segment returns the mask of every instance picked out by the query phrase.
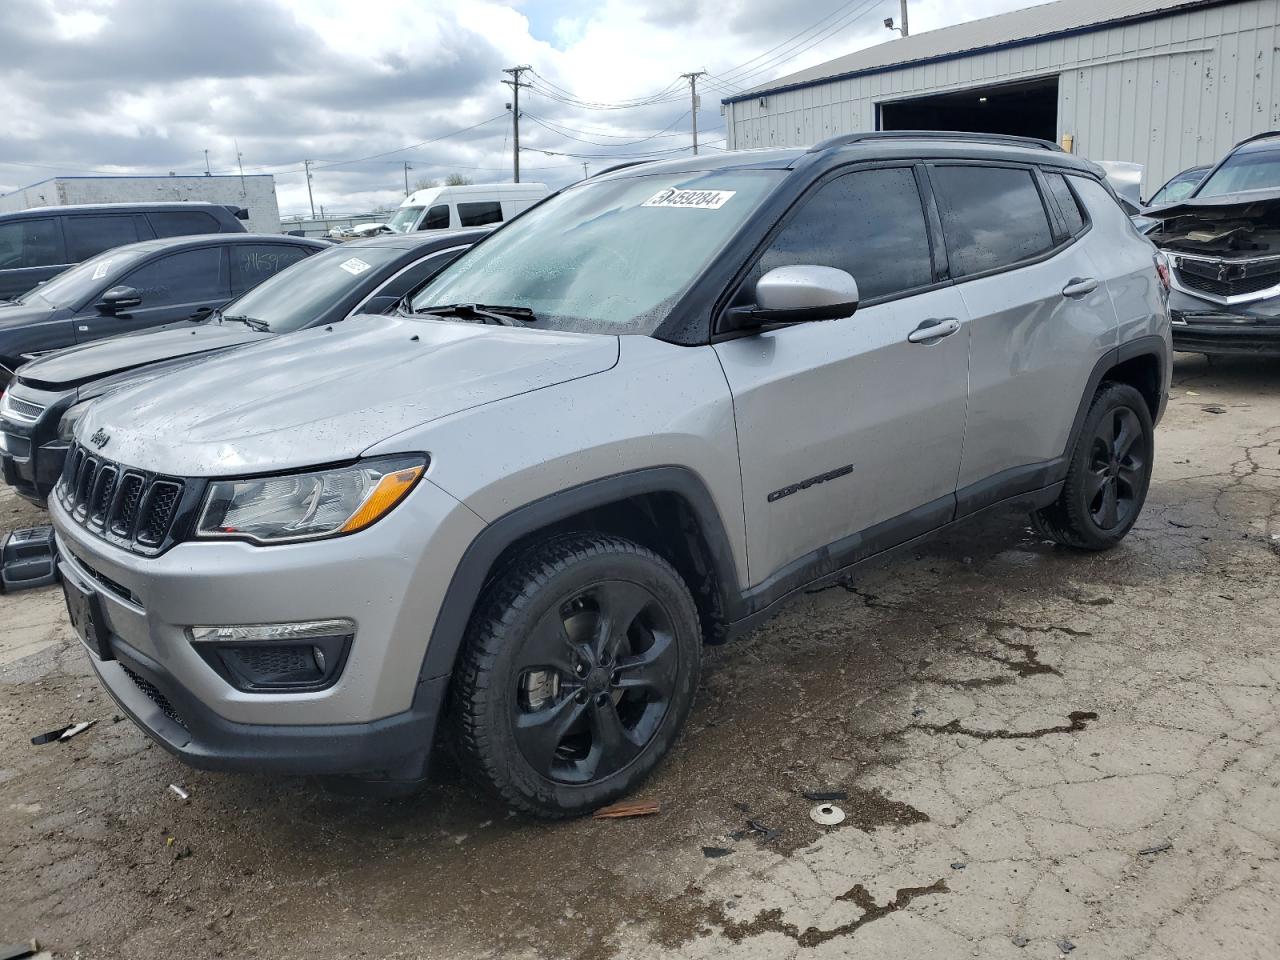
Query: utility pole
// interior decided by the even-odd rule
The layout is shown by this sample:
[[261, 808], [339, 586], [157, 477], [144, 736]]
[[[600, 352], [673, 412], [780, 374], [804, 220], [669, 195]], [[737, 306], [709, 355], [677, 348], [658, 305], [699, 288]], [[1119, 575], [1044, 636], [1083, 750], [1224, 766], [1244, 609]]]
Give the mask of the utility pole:
[[206, 165], [206, 176], [211, 176], [211, 171], [209, 157], [209, 151], [206, 147], [204, 150], [204, 154]]
[[908, 16], [908, 0], [901, 0], [901, 36], [905, 37], [909, 36]]
[[247, 191], [245, 183], [243, 167], [243, 156], [238, 147], [238, 139], [232, 139], [235, 146], [242, 190], [242, 197], [247, 197]]
[[505, 68], [502, 72], [510, 75], [513, 79], [501, 81], [513, 89], [513, 101], [509, 108], [512, 112], [513, 120], [513, 182], [520, 183], [520, 159], [519, 122], [520, 115], [519, 100], [519, 92], [521, 88], [531, 86], [521, 80], [522, 74], [532, 68], [528, 65], [521, 65], [510, 68]]
[[404, 162], [404, 189], [406, 197], [410, 195], [409, 182], [408, 176], [411, 166], [408, 162]]
[[692, 141], [693, 155], [698, 155], [698, 143], [697, 116], [700, 104], [700, 100], [696, 91], [696, 85], [698, 78], [706, 75], [706, 70], [682, 74], [681, 77], [689, 82], [691, 93]]
[[311, 218], [315, 220], [315, 208], [312, 190], [312, 175], [310, 171], [310, 164], [314, 161], [308, 160], [304, 160], [304, 166], [306, 177], [311, 214]]
[[587, 161], [583, 161], [582, 164], [584, 174], [583, 179], [587, 179], [589, 175], [588, 170], [588, 165]]

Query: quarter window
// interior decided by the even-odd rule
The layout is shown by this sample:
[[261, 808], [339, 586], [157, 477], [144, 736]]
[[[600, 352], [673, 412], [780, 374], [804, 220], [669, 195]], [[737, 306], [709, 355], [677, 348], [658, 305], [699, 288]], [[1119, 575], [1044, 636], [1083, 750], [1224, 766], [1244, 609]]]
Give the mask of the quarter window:
[[447, 229], [450, 224], [450, 209], [448, 204], [440, 204], [429, 208], [418, 229], [423, 230], [432, 230]]
[[155, 211], [147, 214], [157, 237], [163, 238], [179, 236], [214, 233], [219, 232], [219, 224], [213, 217], [206, 213], [198, 211]]
[[861, 301], [875, 300], [927, 285], [932, 281], [930, 245], [924, 212], [913, 170], [904, 167], [858, 171], [840, 177], [821, 186], [783, 228], [758, 263], [743, 294], [749, 299], [754, 296], [754, 284], [763, 274], [777, 267], [802, 264], [834, 267], [849, 272], [857, 282]]
[[461, 227], [474, 227], [497, 223], [501, 223], [503, 219], [500, 201], [484, 202], [458, 203], [458, 210]]
[[1063, 215], [1068, 234], [1073, 237], [1083, 231], [1085, 224], [1085, 219], [1078, 200], [1068, 183], [1065, 176], [1061, 174], [1053, 173], [1046, 176], [1047, 181], [1052, 192]]
[[930, 174], [937, 193], [953, 277], [963, 277], [1009, 266], [1050, 250], [1054, 243], [1044, 204], [1031, 172], [1020, 168], [981, 166], [946, 165], [934, 167]]
[[64, 218], [64, 224], [68, 261], [79, 262], [107, 250], [139, 240], [135, 222], [132, 216], [111, 215], [107, 216], [72, 216]]

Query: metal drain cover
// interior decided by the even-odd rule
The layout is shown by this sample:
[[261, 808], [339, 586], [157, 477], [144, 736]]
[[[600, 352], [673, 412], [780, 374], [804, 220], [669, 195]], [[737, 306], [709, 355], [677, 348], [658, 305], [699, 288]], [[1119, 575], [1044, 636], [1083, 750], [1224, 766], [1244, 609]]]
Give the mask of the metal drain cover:
[[823, 803], [811, 808], [810, 815], [811, 819], [817, 824], [825, 826], [836, 826], [845, 820], [846, 816], [843, 810], [839, 807], [829, 803]]

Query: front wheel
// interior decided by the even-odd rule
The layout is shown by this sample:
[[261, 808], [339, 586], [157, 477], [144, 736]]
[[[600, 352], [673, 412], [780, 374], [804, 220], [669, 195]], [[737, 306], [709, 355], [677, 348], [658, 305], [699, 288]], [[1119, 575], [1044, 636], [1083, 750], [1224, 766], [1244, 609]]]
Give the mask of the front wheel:
[[506, 569], [481, 600], [469, 629], [455, 684], [460, 756], [469, 773], [519, 812], [558, 819], [587, 813], [633, 790], [657, 765], [674, 741], [690, 709], [698, 681], [701, 640], [698, 613], [688, 589], [674, 568], [657, 554], [629, 540], [606, 535], [584, 534], [557, 537], [529, 550]]
[[1099, 551], [1110, 549], [1127, 535], [1141, 512], [1148, 491], [1154, 458], [1154, 430], [1151, 415], [1143, 396], [1131, 385], [1108, 382], [1100, 386], [1090, 407], [1070, 460], [1066, 482], [1056, 503], [1031, 515], [1038, 532], [1063, 545], [1082, 550]]

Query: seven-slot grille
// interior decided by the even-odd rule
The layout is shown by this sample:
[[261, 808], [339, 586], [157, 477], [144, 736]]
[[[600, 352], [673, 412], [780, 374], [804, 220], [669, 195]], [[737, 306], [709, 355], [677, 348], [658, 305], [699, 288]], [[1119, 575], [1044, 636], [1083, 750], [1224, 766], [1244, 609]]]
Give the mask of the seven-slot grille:
[[103, 538], [146, 552], [156, 552], [165, 545], [173, 527], [184, 490], [182, 480], [151, 474], [109, 461], [76, 444], [68, 454], [63, 474], [55, 490], [60, 503], [76, 523]]

